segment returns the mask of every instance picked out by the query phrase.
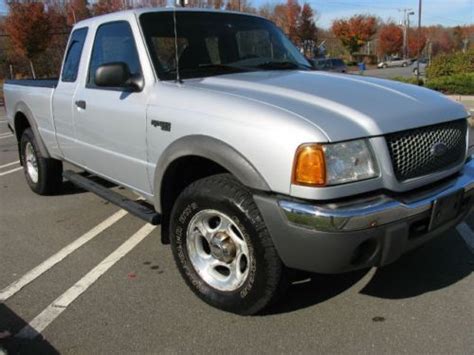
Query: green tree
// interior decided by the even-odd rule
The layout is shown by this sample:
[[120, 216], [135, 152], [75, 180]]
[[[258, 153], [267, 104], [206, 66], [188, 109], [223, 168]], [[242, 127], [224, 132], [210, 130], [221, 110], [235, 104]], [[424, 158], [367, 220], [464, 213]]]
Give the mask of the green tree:
[[317, 41], [317, 28], [314, 19], [314, 12], [311, 6], [307, 2], [303, 6], [298, 23], [297, 29], [297, 33], [300, 41], [303, 45], [305, 53], [310, 51], [315, 45]]

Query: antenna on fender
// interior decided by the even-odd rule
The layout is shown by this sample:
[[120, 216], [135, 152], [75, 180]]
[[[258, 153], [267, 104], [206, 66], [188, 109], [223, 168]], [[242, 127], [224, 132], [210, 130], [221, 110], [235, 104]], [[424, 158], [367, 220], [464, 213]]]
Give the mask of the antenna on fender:
[[175, 0], [175, 5], [173, 8], [173, 13], [174, 33], [175, 51], [176, 73], [176, 82], [181, 83], [182, 83], [182, 81], [180, 77], [179, 62], [179, 51], [178, 53], [179, 47], [178, 42], [177, 25], [176, 6], [185, 7], [188, 2], [188, 0]]

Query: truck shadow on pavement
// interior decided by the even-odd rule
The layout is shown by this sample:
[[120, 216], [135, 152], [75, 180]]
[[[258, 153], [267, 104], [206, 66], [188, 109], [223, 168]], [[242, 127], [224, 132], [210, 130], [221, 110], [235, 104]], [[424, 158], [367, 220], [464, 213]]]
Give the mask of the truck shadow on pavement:
[[27, 322], [24, 320], [4, 304], [0, 303], [0, 355], [6, 354], [10, 355], [19, 354], [59, 354], [59, 351], [56, 349], [45, 339], [41, 335], [32, 340], [15, 338], [14, 335], [27, 325]]
[[[446, 288], [470, 275], [474, 270], [474, 257], [454, 228], [418, 249], [406, 254], [393, 264], [377, 269], [368, 283], [362, 286], [359, 294], [386, 299], [398, 299], [411, 298], [428, 292]], [[300, 274], [298, 279], [294, 280], [287, 293], [280, 302], [268, 310], [265, 314], [278, 314], [292, 312], [319, 304], [341, 294], [357, 284], [370, 270], [362, 270], [338, 275]]]
[[474, 270], [474, 256], [470, 251], [465, 243], [455, 230], [451, 229], [442, 236], [428, 243], [423, 247], [409, 253], [395, 263], [379, 269], [369, 283], [359, 293], [381, 298], [394, 299], [411, 298], [431, 291], [435, 291], [449, 286], [456, 283], [471, 274]]

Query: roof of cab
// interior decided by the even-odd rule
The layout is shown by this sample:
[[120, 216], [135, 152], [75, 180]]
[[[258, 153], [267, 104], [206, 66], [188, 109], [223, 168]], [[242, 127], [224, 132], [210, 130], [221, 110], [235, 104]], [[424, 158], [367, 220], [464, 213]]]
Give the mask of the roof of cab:
[[215, 13], [234, 14], [246, 16], [251, 16], [260, 18], [264, 18], [258, 15], [234, 11], [221, 10], [202, 8], [192, 8], [170, 7], [163, 7], [159, 8], [142, 8], [126, 10], [111, 13], [97, 16], [80, 21], [75, 24], [75, 27], [82, 26], [88, 26], [93, 24], [102, 23], [108, 20], [116, 20], [119, 18], [126, 18], [132, 16], [137, 17], [142, 14], [146, 13], [161, 12], [188, 12]]

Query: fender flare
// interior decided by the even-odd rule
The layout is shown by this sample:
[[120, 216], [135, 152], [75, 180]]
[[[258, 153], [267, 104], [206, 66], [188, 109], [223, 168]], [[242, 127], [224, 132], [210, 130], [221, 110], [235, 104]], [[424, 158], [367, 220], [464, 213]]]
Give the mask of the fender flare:
[[270, 191], [270, 187], [262, 176], [254, 166], [241, 154], [235, 149], [226, 143], [212, 137], [203, 135], [189, 135], [181, 138], [175, 141], [167, 147], [161, 156], [158, 162], [155, 170], [154, 181], [155, 209], [161, 213], [161, 187], [163, 178], [169, 166], [177, 159], [187, 156], [197, 156], [211, 160], [220, 165], [236, 177], [241, 183], [250, 188], [265, 191]]
[[36, 121], [32, 112], [27, 105], [23, 102], [19, 102], [15, 107], [14, 126], [15, 134], [17, 137], [18, 143], [20, 146], [21, 139], [18, 135], [16, 128], [18, 123], [16, 122], [18, 113], [22, 113], [26, 118], [33, 132], [35, 138], [40, 150], [41, 155], [46, 158], [50, 158], [50, 155], [39, 132], [39, 130]]

